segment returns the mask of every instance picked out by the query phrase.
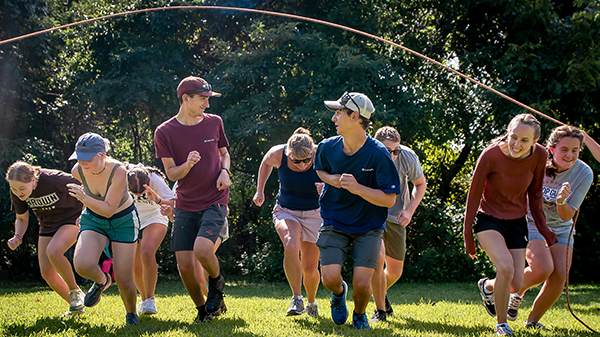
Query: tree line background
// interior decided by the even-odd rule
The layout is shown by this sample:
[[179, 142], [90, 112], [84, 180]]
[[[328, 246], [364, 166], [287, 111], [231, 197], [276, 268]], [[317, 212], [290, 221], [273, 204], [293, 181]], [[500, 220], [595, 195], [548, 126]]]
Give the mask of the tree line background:
[[[163, 167], [154, 155], [153, 134], [156, 127], [179, 111], [175, 88], [181, 79], [191, 74], [206, 78], [223, 97], [211, 99], [209, 112], [222, 116], [230, 145], [232, 172], [229, 225], [231, 237], [218, 251], [223, 273], [231, 278], [272, 281], [284, 280], [282, 246], [272, 225], [271, 212], [278, 187], [275, 173], [267, 183], [265, 204], [260, 209], [252, 203], [259, 163], [270, 146], [283, 143], [299, 125], [309, 129], [316, 141], [335, 135], [331, 115], [323, 106], [323, 100], [337, 99], [345, 90], [365, 92], [375, 104], [374, 129], [388, 124], [399, 129], [403, 142], [418, 153], [428, 181], [428, 190], [408, 229], [407, 258], [403, 281], [476, 280], [483, 272], [493, 276], [492, 265], [482, 252], [474, 262], [463, 252], [462, 227], [465, 200], [476, 159], [491, 139], [502, 133], [510, 118], [525, 110], [409, 53], [374, 40], [331, 27], [272, 16], [220, 10], [173, 10], [102, 20], [0, 46], [0, 174], [16, 159], [69, 172], [73, 162], [67, 161], [78, 137], [89, 130], [100, 134], [112, 141], [110, 155], [119, 160]], [[300, 15], [346, 25], [391, 40], [440, 61], [516, 99], [566, 123], [583, 128], [595, 139], [600, 138], [598, 109], [600, 105], [600, 3], [596, 0], [559, 1], [539, 0], [361, 0], [299, 0], [157, 1], [145, 0], [0, 0], [0, 40], [76, 21], [129, 10], [178, 5], [215, 5], [262, 9]], [[36, 253], [38, 227], [33, 216], [20, 250], [10, 251], [5, 242], [14, 232], [14, 215], [10, 210], [8, 182], [0, 180], [0, 270], [8, 271], [11, 279], [40, 278]], [[600, 218], [597, 178], [582, 206], [578, 222], [571, 280], [589, 281], [598, 279], [600, 233], [593, 218]], [[177, 272], [174, 256], [169, 250], [169, 233], [158, 251], [159, 271], [164, 274]], [[556, 124], [538, 116], [543, 125], [542, 144]], [[598, 173], [600, 166], [586, 150], [580, 156]]]

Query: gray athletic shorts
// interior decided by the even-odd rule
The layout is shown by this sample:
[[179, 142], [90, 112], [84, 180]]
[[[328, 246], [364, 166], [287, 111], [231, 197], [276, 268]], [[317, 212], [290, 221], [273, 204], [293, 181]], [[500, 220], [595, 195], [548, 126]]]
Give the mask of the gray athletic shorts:
[[386, 231], [383, 235], [385, 247], [385, 251], [386, 255], [396, 260], [403, 261], [405, 260], [406, 248], [406, 228], [399, 224], [387, 221], [386, 224]]
[[322, 266], [336, 264], [343, 265], [345, 256], [352, 246], [351, 256], [354, 261], [354, 267], [367, 267], [375, 269], [377, 265], [384, 229], [373, 230], [361, 233], [347, 233], [343, 232], [331, 225], [321, 226], [317, 243], [320, 250], [320, 261]]

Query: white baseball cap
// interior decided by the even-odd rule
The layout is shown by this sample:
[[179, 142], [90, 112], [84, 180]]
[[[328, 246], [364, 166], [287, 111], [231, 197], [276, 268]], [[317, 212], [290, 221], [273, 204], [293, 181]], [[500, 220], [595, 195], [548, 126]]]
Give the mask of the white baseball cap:
[[375, 109], [370, 99], [364, 94], [356, 92], [346, 92], [336, 101], [324, 101], [325, 106], [330, 110], [333, 111], [344, 108], [347, 108], [353, 111], [358, 111], [360, 115], [368, 119], [372, 116], [375, 111]]

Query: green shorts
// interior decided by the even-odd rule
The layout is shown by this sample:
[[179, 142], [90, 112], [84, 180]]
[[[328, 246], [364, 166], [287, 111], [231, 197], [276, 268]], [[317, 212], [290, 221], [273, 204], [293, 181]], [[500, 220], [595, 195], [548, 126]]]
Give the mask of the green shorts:
[[99, 215], [90, 210], [86, 207], [81, 215], [80, 226], [80, 233], [86, 230], [91, 230], [106, 236], [111, 242], [128, 243], [132, 243], [137, 242], [140, 228], [140, 224], [139, 219], [135, 205], [132, 202], [132, 205], [108, 218]]
[[386, 223], [386, 230], [383, 236], [385, 247], [385, 251], [386, 255], [396, 260], [403, 261], [405, 260], [406, 248], [406, 228], [398, 224], [388, 221]]

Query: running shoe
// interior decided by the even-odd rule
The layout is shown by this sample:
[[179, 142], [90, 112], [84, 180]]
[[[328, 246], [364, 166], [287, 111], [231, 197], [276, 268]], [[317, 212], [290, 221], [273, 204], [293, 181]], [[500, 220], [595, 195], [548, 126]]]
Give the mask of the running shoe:
[[[335, 295], [332, 291], [331, 308], [331, 315], [334, 322], [339, 325], [345, 323], [348, 317], [348, 309], [346, 305], [347, 285], [344, 280], [342, 284], [343, 288], [343, 291], [341, 295]], [[366, 315], [365, 318], [366, 321]]]
[[304, 303], [303, 299], [299, 298], [294, 295], [291, 301], [290, 306], [286, 313], [287, 316], [300, 315], [305, 311]]
[[316, 317], [319, 315], [318, 311], [318, 307], [316, 303], [316, 302], [313, 304], [309, 303], [306, 305], [306, 309], [307, 315], [312, 317]]
[[139, 325], [139, 319], [137, 313], [133, 312], [135, 313], [127, 313], [126, 316], [126, 324], [129, 325]]
[[499, 336], [509, 336], [513, 335], [513, 331], [509, 326], [507, 323], [496, 324], [496, 334]]
[[489, 294], [485, 288], [485, 284], [488, 279], [489, 278], [483, 278], [478, 281], [478, 287], [486, 310], [490, 316], [494, 317], [496, 316], [496, 312], [494, 302], [494, 297], [493, 292]]
[[85, 297], [85, 293], [79, 288], [75, 289], [73, 289], [69, 291], [70, 303], [70, 311], [79, 311], [85, 307], [84, 302]]
[[85, 296], [84, 303], [86, 307], [92, 307], [98, 304], [101, 298], [102, 292], [108, 288], [111, 284], [111, 279], [109, 275], [104, 271], [105, 279], [104, 284], [99, 284], [95, 282], [90, 288]]
[[523, 298], [517, 294], [515, 293], [511, 293], [510, 296], [509, 304], [507, 314], [507, 319], [513, 321], [517, 319], [518, 315], [518, 311], [523, 300]]
[[393, 309], [390, 301], [389, 301], [387, 292], [386, 291], [385, 298], [385, 311], [387, 315], [391, 315], [393, 313]]
[[206, 312], [206, 307], [207, 306], [203, 305], [199, 307], [197, 307], [198, 313], [194, 321], [194, 324], [198, 324], [210, 321], [212, 318], [212, 316]]
[[221, 313], [226, 311], [225, 304], [223, 298], [224, 296], [223, 291], [225, 286], [225, 282], [224, 277], [220, 274], [217, 278], [213, 278], [209, 277], [209, 290], [208, 295], [206, 301], [206, 310], [208, 314], [216, 316]]
[[375, 312], [374, 314], [369, 321], [369, 323], [383, 322], [386, 321], [386, 315], [387, 317], [386, 311], [380, 310], [375, 310]]
[[139, 316], [140, 315], [152, 315], [157, 313], [157, 310], [155, 304], [155, 299], [153, 298], [148, 298], [142, 302], [138, 311]]
[[553, 331], [540, 323], [536, 321], [533, 322], [525, 322], [525, 328], [532, 329], [537, 329], [545, 331]]
[[366, 314], [359, 314], [353, 313], [353, 327], [358, 330], [369, 329], [371, 329], [368, 321], [367, 318]]

